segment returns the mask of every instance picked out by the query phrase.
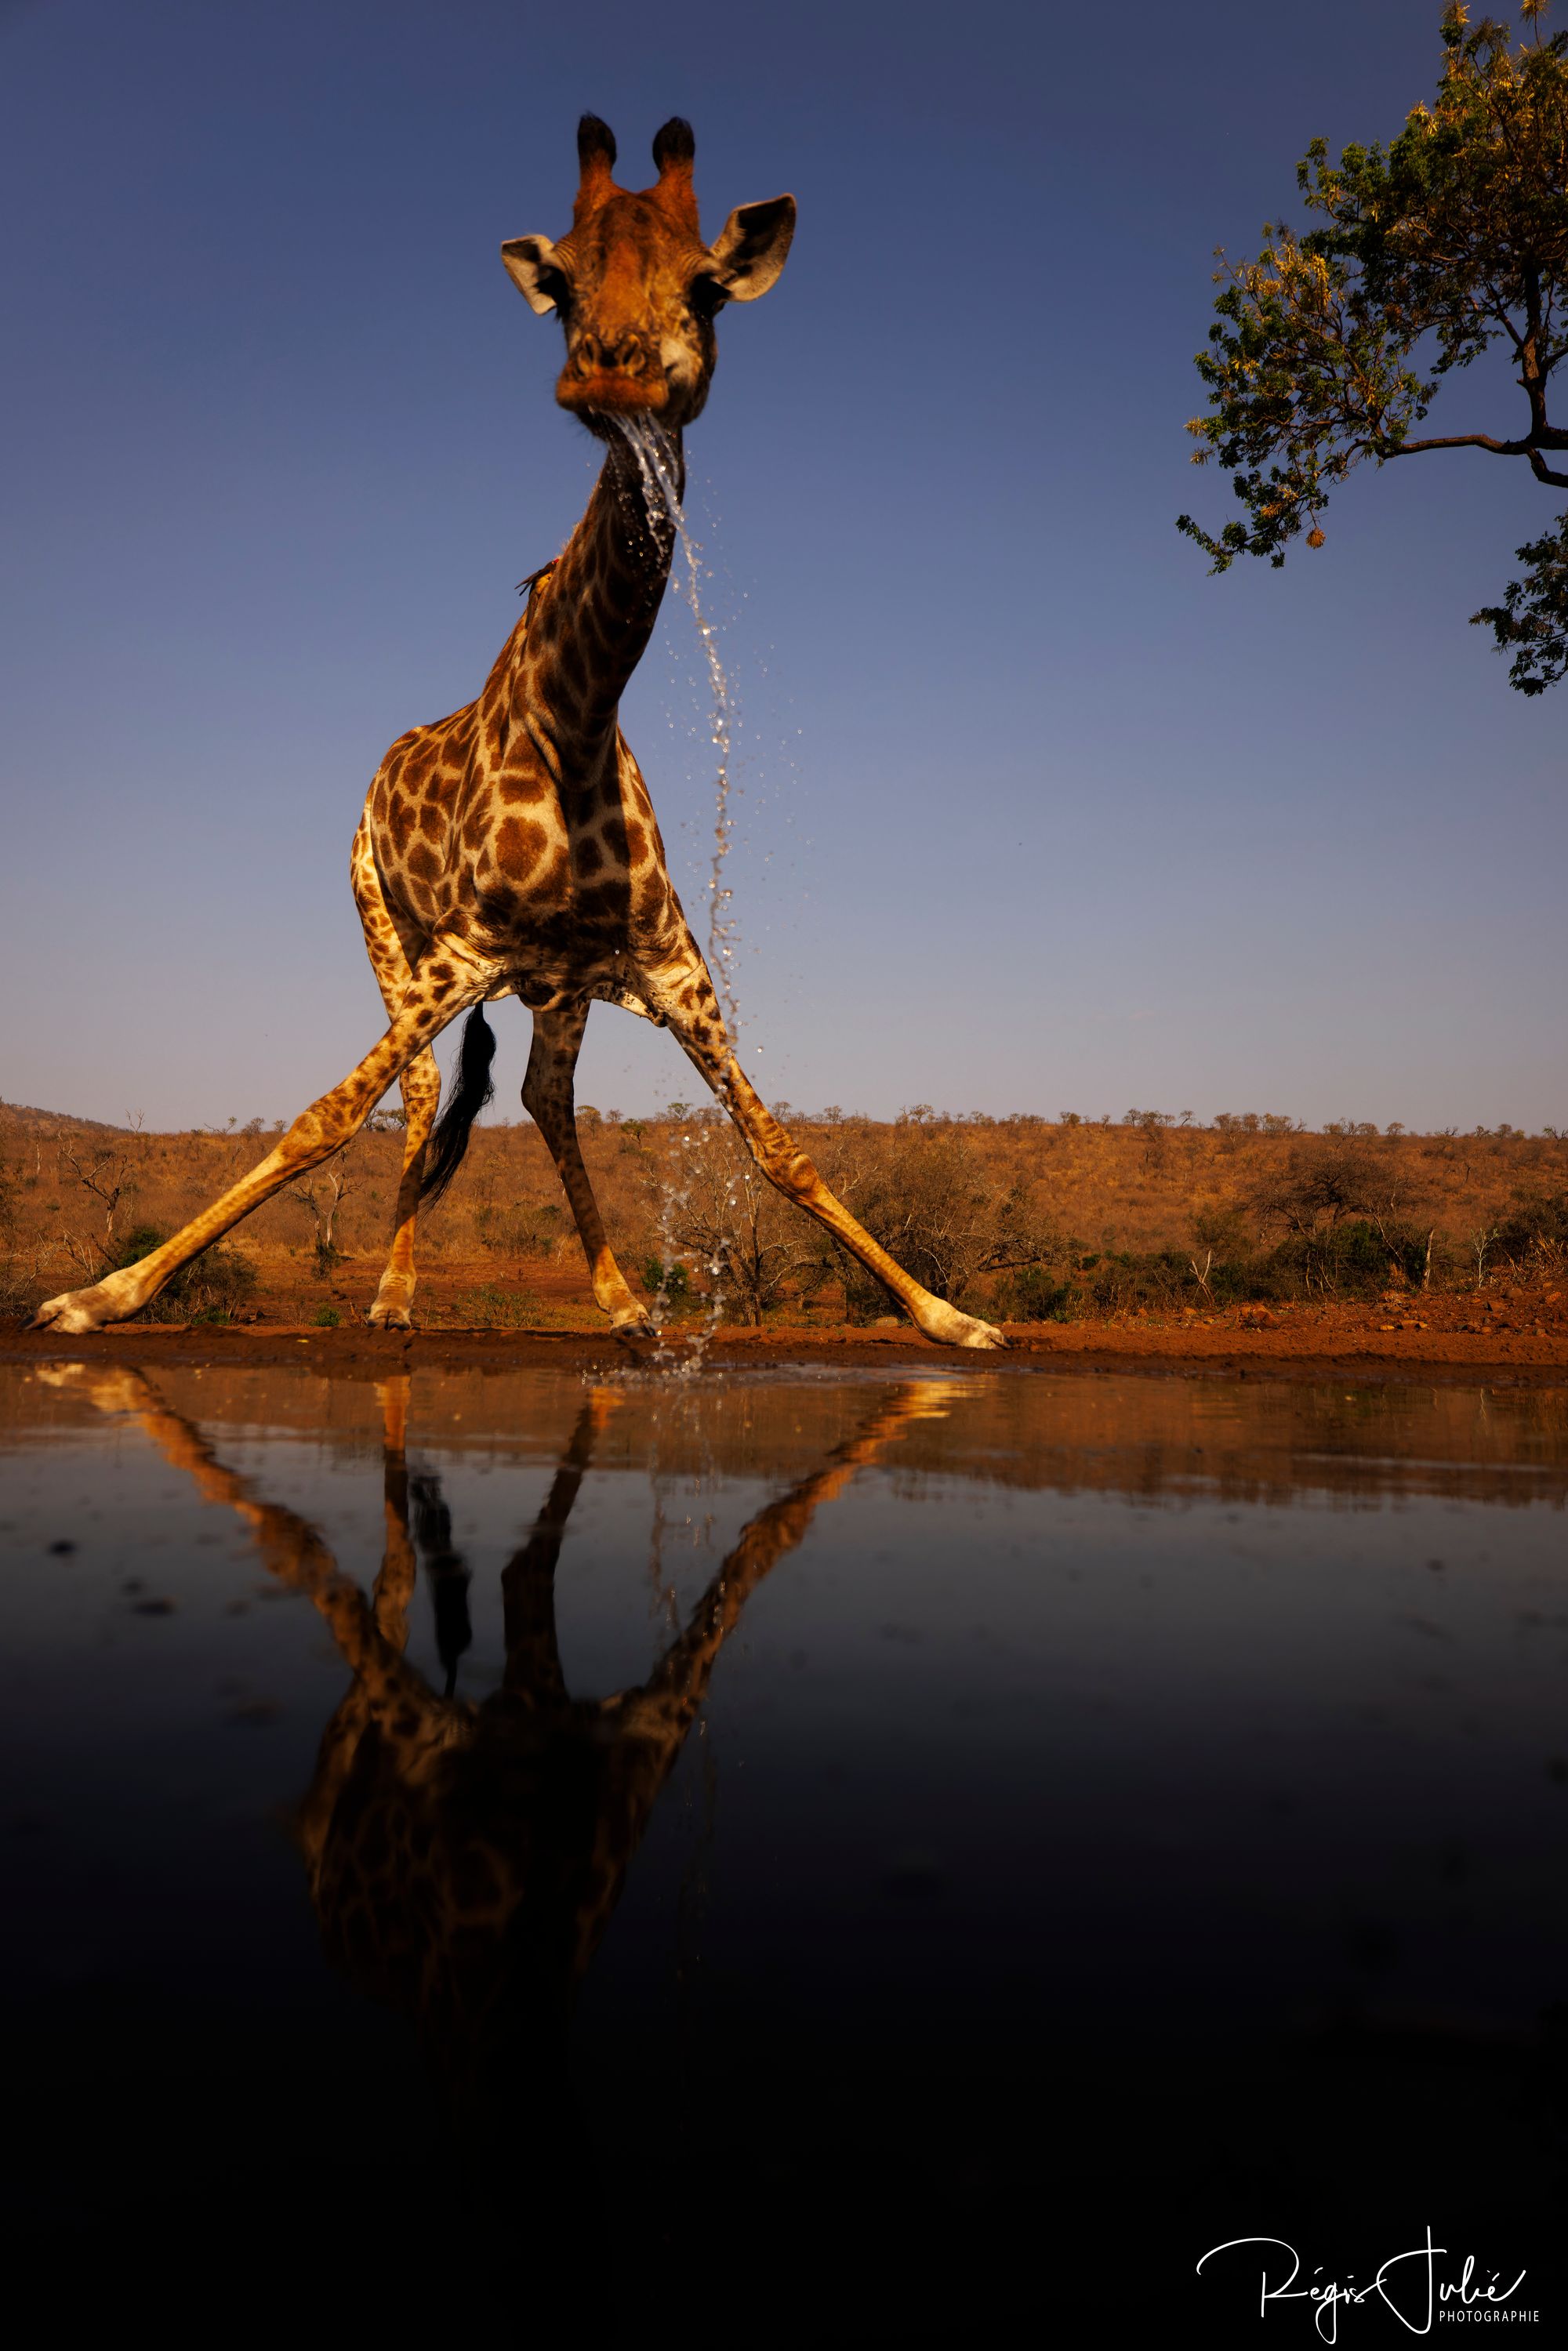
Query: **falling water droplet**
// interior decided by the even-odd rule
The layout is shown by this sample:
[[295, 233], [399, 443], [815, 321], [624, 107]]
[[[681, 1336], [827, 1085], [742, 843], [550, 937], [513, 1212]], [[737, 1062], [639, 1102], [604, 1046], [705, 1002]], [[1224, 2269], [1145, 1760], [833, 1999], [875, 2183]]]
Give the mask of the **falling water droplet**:
[[728, 680], [717, 650], [716, 632], [703, 612], [699, 590], [703, 571], [699, 551], [690, 534], [679, 494], [674, 444], [652, 416], [617, 413], [612, 419], [637, 461], [650, 523], [656, 532], [661, 519], [680, 542], [686, 575], [675, 584], [692, 610], [707, 668], [714, 715], [710, 741], [717, 755], [715, 820], [709, 881], [708, 957], [733, 1044], [738, 1040], [739, 1022], [730, 966], [736, 933], [731, 893], [723, 878], [733, 831], [729, 809], [735, 708]]

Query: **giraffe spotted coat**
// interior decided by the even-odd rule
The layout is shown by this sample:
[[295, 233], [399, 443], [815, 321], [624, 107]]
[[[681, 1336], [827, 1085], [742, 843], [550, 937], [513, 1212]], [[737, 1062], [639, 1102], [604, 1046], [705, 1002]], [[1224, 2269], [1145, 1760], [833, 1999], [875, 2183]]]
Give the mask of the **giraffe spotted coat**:
[[618, 726], [619, 701], [649, 641], [668, 579], [674, 519], [649, 496], [633, 445], [635, 432], [656, 436], [676, 496], [684, 482], [683, 433], [704, 408], [716, 356], [714, 318], [725, 302], [755, 300], [778, 280], [794, 229], [792, 197], [738, 207], [710, 247], [700, 238], [689, 125], [668, 122], [653, 141], [658, 183], [635, 193], [614, 183], [615, 142], [604, 123], [586, 116], [579, 131], [580, 182], [568, 235], [514, 239], [501, 248], [507, 269], [536, 313], [558, 313], [567, 345], [556, 398], [605, 444], [604, 464], [585, 516], [559, 559], [534, 576], [528, 603], [475, 703], [398, 738], [377, 770], [353, 847], [352, 883], [390, 1026], [356, 1069], [297, 1118], [265, 1160], [166, 1243], [89, 1287], [46, 1301], [37, 1323], [83, 1332], [139, 1311], [184, 1263], [278, 1190], [343, 1146], [394, 1081], [402, 1085], [406, 1133], [391, 1252], [369, 1315], [373, 1325], [408, 1327], [415, 1286], [414, 1239], [421, 1196], [453, 1166], [480, 1100], [460, 1092], [426, 1164], [440, 1090], [432, 1046], [455, 1017], [511, 993], [533, 1012], [534, 1034], [522, 1098], [550, 1150], [576, 1220], [597, 1302], [618, 1332], [643, 1331], [651, 1318], [615, 1263], [578, 1144], [572, 1079], [591, 1003], [603, 999], [665, 1025], [732, 1118], [765, 1176], [877, 1277], [930, 1339], [978, 1349], [1005, 1344], [996, 1329], [928, 1293], [864, 1230], [756, 1094], [736, 1060], [706, 966], [680, 907], [643, 778]]

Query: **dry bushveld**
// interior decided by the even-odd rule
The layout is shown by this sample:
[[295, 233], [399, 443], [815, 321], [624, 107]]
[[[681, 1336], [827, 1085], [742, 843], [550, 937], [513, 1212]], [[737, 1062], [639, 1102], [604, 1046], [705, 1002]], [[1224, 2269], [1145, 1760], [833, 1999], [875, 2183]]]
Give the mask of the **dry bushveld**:
[[[890, 1123], [831, 1112], [788, 1118], [828, 1179], [875, 1237], [933, 1291], [971, 1310], [1021, 1323], [1112, 1318], [1266, 1319], [1272, 1310], [1409, 1301], [1452, 1317], [1529, 1297], [1551, 1318], [1568, 1282], [1568, 1135], [1501, 1129], [1417, 1134], [1349, 1122], [1310, 1133], [1278, 1114], [1225, 1114], [1210, 1124], [1136, 1110], [1122, 1120], [946, 1117], [921, 1104]], [[716, 1312], [730, 1324], [865, 1322], [892, 1311], [883, 1292], [761, 1180], [727, 1123], [709, 1108], [674, 1103], [657, 1120], [579, 1113], [585, 1154], [616, 1250], [629, 1276], [676, 1319]], [[0, 1310], [12, 1314], [145, 1253], [267, 1150], [272, 1130], [250, 1126], [162, 1134], [0, 1105]], [[402, 1142], [397, 1120], [384, 1113], [338, 1157], [266, 1207], [185, 1272], [149, 1311], [165, 1321], [347, 1320], [370, 1301], [385, 1248]], [[549, 1156], [530, 1122], [477, 1127], [463, 1170], [422, 1228], [419, 1318], [435, 1325], [597, 1327], [580, 1249]]]

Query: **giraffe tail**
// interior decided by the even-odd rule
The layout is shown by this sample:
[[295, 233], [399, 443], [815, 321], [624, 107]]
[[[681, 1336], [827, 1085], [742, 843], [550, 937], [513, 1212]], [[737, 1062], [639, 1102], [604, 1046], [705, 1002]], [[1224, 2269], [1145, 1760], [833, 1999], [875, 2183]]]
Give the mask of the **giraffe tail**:
[[442, 1196], [464, 1160], [474, 1119], [492, 1098], [495, 1090], [489, 1074], [497, 1042], [481, 1002], [473, 1008], [464, 1027], [457, 1067], [450, 1085], [447, 1100], [432, 1134], [421, 1190], [421, 1203], [431, 1206]]

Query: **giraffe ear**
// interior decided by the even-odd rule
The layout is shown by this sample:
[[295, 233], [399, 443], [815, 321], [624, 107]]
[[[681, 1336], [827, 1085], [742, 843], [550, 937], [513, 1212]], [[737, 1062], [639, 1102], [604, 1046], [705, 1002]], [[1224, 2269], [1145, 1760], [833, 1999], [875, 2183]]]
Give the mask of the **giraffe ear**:
[[732, 213], [711, 249], [713, 278], [729, 298], [743, 301], [758, 298], [770, 288], [783, 269], [790, 246], [796, 221], [796, 204], [792, 194], [739, 207]]
[[544, 315], [553, 308], [562, 308], [569, 284], [550, 239], [543, 236], [528, 236], [503, 243], [501, 253], [505, 267], [536, 314]]

